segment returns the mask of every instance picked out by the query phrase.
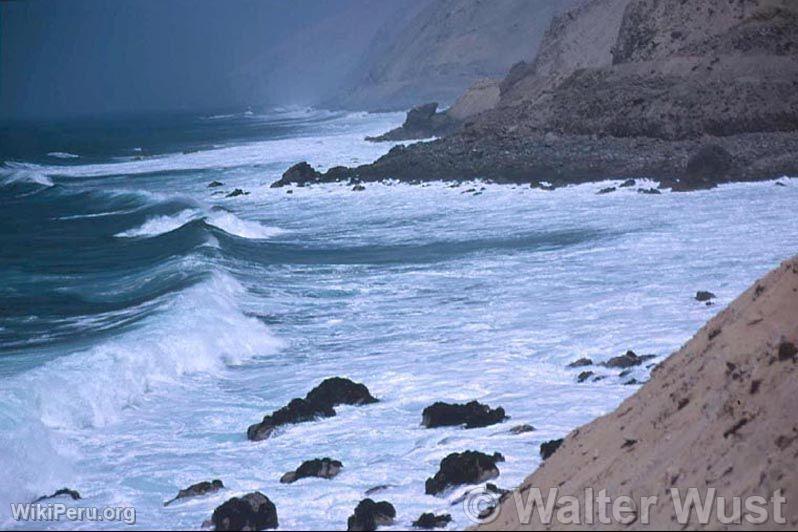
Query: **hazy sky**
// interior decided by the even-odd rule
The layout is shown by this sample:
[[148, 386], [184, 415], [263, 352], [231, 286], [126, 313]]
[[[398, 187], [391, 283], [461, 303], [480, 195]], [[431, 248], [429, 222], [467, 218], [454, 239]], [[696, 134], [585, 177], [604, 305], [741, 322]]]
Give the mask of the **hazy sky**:
[[397, 10], [418, 4], [424, 0], [17, 0], [10, 2], [0, 0], [0, 118], [39, 117], [158, 110], [211, 109], [275, 103], [309, 103], [334, 89], [356, 65], [378, 28]]

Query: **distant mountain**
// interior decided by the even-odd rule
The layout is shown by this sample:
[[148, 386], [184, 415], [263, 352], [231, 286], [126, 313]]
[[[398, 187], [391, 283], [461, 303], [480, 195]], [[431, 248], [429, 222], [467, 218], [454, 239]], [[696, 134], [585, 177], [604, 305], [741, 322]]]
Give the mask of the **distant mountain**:
[[478, 79], [503, 77], [511, 66], [519, 61], [534, 59], [546, 29], [554, 16], [579, 3], [574, 0], [426, 0], [416, 13], [405, 11], [406, 17], [392, 17], [375, 36], [365, 57], [338, 95], [328, 100], [331, 105], [356, 109], [404, 109], [429, 101], [451, 104]]

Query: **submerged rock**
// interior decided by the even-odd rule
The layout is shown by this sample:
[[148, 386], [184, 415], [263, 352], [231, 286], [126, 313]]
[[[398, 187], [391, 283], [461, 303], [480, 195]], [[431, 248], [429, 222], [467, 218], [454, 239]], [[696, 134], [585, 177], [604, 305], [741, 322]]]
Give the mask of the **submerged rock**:
[[46, 500], [62, 497], [68, 497], [74, 500], [81, 500], [81, 495], [77, 490], [73, 490], [69, 488], [62, 488], [50, 495], [45, 495], [38, 498], [33, 501], [33, 503], [37, 503]]
[[614, 192], [617, 190], [616, 187], [608, 187], [600, 190], [596, 193], [600, 195], [607, 194]]
[[210, 481], [205, 481], [191, 485], [187, 488], [181, 489], [175, 497], [168, 501], [164, 502], [164, 507], [180, 499], [201, 496], [216, 492], [224, 488], [222, 481], [217, 479]]
[[555, 439], [543, 443], [540, 447], [540, 454], [543, 460], [546, 460], [558, 450], [564, 441], [564, 439]]
[[441, 461], [439, 470], [434, 477], [428, 478], [425, 484], [425, 494], [435, 495], [452, 486], [467, 484], [477, 484], [498, 477], [500, 472], [496, 464], [504, 461], [504, 457], [499, 453], [495, 453], [491, 456], [477, 451], [467, 451], [460, 453], [452, 453]]
[[508, 431], [510, 434], [517, 435], [535, 431], [536, 430], [534, 426], [527, 424], [518, 425], [513, 427]]
[[647, 355], [639, 356], [629, 349], [626, 354], [612, 358], [603, 364], [605, 367], [612, 368], [618, 368], [623, 369], [636, 366], [641, 364], [645, 361], [655, 357], [652, 355]]
[[578, 368], [593, 365], [593, 361], [589, 358], [584, 358], [584, 357], [568, 364], [567, 368]]
[[376, 502], [368, 498], [361, 501], [355, 509], [353, 514], [347, 520], [347, 531], [374, 531], [380, 526], [388, 526], [392, 524], [396, 516], [396, 510], [389, 502], [385, 501]]
[[208, 188], [215, 188], [220, 187], [225, 185], [221, 182], [215, 180], [208, 184]]
[[295, 471], [284, 474], [279, 481], [282, 483], [292, 483], [303, 478], [313, 477], [327, 479], [331, 479], [338, 475], [344, 465], [339, 461], [326, 458], [312, 460], [303, 462]]
[[228, 198], [231, 198], [249, 194], [249, 192], [246, 192], [239, 188], [237, 188], [225, 196]]
[[270, 437], [276, 428], [283, 425], [312, 421], [319, 418], [332, 417], [336, 415], [334, 407], [342, 404], [355, 405], [363, 405], [377, 402], [364, 384], [356, 383], [346, 378], [334, 377], [325, 380], [309, 392], [304, 399], [295, 398], [287, 405], [264, 417], [261, 422], [250, 426], [247, 431], [248, 440], [259, 441]]
[[507, 419], [504, 409], [500, 407], [493, 409], [489, 406], [474, 401], [464, 404], [452, 404], [441, 402], [437, 402], [425, 408], [422, 414], [422, 426], [429, 428], [463, 425], [467, 428], [474, 428], [483, 427], [499, 423]]
[[259, 492], [253, 492], [241, 497], [233, 497], [215, 509], [212, 516], [211, 521], [216, 531], [231, 531], [276, 529], [278, 525], [278, 519], [276, 507], [265, 495]]
[[594, 375], [594, 371], [583, 371], [578, 375], [577, 380], [578, 383], [582, 383], [584, 382]]
[[450, 514], [446, 514], [436, 515], [432, 513], [423, 513], [419, 518], [412, 523], [413, 528], [425, 529], [428, 530], [438, 528], [445, 528], [450, 523], [452, 519]]

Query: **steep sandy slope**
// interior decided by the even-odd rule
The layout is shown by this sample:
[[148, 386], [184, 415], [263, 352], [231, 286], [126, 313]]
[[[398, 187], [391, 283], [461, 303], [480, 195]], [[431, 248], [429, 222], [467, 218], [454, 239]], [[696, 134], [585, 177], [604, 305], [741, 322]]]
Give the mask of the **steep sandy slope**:
[[398, 30], [395, 21], [378, 36], [371, 47], [372, 51], [364, 60], [361, 74], [352, 86], [330, 102], [345, 107], [363, 109], [405, 109], [431, 100], [450, 105], [477, 79], [503, 76], [512, 64], [535, 56], [541, 39], [553, 16], [573, 6], [578, 0], [430, 0], [426, 7]]
[[[769, 524], [779, 529], [795, 529], [798, 523], [798, 364], [795, 346], [798, 342], [798, 258], [791, 259], [763, 278], [699, 331], [693, 339], [654, 370], [651, 380], [610, 414], [573, 431], [558, 450], [515, 492], [523, 498], [535, 486], [546, 496], [550, 487], [560, 487], [559, 495], [573, 495], [583, 498], [584, 488], [606, 489], [609, 496], [630, 495], [636, 500], [644, 496], [660, 496], [650, 511], [651, 529], [675, 529], [684, 527], [677, 522], [669, 489], [697, 487], [704, 496], [710, 487], [716, 488], [718, 496], [734, 497], [761, 496], [769, 498], [778, 489], [787, 500], [782, 508], [786, 523], [778, 525], [771, 507]], [[513, 496], [508, 496], [500, 506], [498, 518], [485, 529], [545, 529], [534, 511], [529, 525], [520, 524]], [[751, 528], [750, 524], [722, 524], [713, 513], [708, 529]], [[626, 527], [619, 524], [586, 528], [645, 528], [638, 521]], [[694, 512], [688, 528], [701, 528]], [[580, 528], [553, 524], [550, 528]]]

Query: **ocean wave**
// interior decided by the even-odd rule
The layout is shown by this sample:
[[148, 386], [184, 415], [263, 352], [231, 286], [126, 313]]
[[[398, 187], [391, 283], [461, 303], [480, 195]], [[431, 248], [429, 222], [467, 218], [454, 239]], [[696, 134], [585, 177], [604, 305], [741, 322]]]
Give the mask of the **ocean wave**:
[[204, 219], [207, 224], [232, 235], [248, 239], [267, 239], [282, 233], [280, 228], [266, 226], [256, 221], [243, 220], [228, 212], [217, 212], [207, 215], [198, 210], [186, 209], [174, 215], [162, 215], [149, 218], [141, 225], [116, 234], [115, 236], [121, 238], [148, 238], [158, 236], [178, 229], [198, 219]]
[[73, 154], [68, 152], [50, 152], [46, 154], [50, 157], [62, 159], [73, 159], [81, 157], [77, 154]]
[[35, 169], [22, 166], [13, 166], [9, 165], [4, 169], [0, 169], [0, 184], [4, 185], [8, 185], [20, 183], [26, 183], [37, 184], [46, 187], [50, 187], [54, 186], [53, 181], [44, 173]]
[[165, 304], [162, 310], [136, 329], [86, 350], [62, 357], [6, 381], [0, 396], [0, 442], [4, 451], [0, 456], [0, 469], [15, 476], [14, 483], [0, 483], [0, 503], [25, 500], [69, 480], [69, 449], [61, 439], [71, 431], [94, 427], [104, 427], [116, 422], [126, 409], [140, 404], [148, 395], [170, 388], [184, 375], [199, 373], [214, 375], [257, 356], [273, 354], [282, 345], [261, 321], [243, 314], [236, 302], [245, 290], [235, 279], [225, 273], [215, 272], [209, 279], [185, 290]]

